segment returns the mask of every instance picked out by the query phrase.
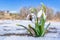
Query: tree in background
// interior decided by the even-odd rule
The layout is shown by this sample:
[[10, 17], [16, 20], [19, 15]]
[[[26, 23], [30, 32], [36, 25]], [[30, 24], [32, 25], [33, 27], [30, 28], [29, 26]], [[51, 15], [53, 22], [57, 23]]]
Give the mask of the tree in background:
[[52, 20], [54, 16], [54, 12], [52, 8], [47, 8], [49, 7], [46, 8], [47, 12], [46, 15], [47, 13], [47, 20]]
[[20, 17], [21, 19], [25, 19], [28, 13], [29, 13], [27, 8], [25, 7], [24, 7], [20, 9]]

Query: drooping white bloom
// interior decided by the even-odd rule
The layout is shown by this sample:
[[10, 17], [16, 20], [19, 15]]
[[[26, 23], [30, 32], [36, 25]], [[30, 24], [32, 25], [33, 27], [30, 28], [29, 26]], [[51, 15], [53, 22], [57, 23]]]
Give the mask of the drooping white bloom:
[[40, 10], [37, 15], [37, 17], [41, 17], [41, 16], [43, 12], [43, 10]]
[[41, 17], [42, 13], [43, 14], [43, 18], [46, 19], [46, 16], [44, 10], [40, 10], [37, 15], [37, 17]]
[[31, 15], [32, 17], [32, 22], [35, 22], [36, 17], [34, 13], [30, 13], [32, 14], [28, 14], [27, 18], [25, 19], [29, 20], [30, 17], [28, 16]]

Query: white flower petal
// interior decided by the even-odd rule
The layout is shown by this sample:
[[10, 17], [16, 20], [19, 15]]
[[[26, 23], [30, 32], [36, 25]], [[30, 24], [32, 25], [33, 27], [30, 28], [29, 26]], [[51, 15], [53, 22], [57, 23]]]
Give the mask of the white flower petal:
[[43, 10], [40, 10], [37, 15], [37, 17], [41, 17], [41, 16], [43, 12]]

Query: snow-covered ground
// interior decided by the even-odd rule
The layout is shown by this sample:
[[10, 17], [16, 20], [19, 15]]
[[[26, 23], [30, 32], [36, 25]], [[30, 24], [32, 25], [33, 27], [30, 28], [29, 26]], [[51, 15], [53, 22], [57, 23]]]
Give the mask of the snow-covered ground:
[[33, 37], [21, 36], [3, 36], [1, 37], [0, 35], [0, 40], [60, 40], [60, 38], [52, 37], [39, 37], [35, 38], [37, 37]]
[[[27, 33], [27, 30], [20, 26], [15, 25], [18, 24], [20, 24], [26, 26], [28, 29], [28, 24], [31, 24], [32, 27], [36, 26], [33, 24], [35, 23], [30, 22], [32, 21], [24, 20], [0, 20], [0, 35], [6, 34], [9, 33], [17, 33], [15, 34], [23, 33]], [[26, 40], [24, 39], [29, 40], [41, 40], [39, 39], [44, 40], [54, 40], [52, 39], [56, 40], [54, 39], [58, 40], [57, 39], [59, 40], [60, 38], [60, 22], [50, 22], [51, 23], [49, 27], [54, 27], [58, 30], [55, 30], [59, 33], [49, 33], [45, 34], [45, 36], [41, 38], [41, 37], [36, 38], [34, 37], [22, 36], [0, 36], [0, 40]], [[46, 26], [49, 22], [46, 22], [45, 26], [46, 28]], [[47, 39], [47, 37], [48, 37], [48, 38]]]
[[8, 33], [26, 33], [26, 31], [23, 27], [15, 25], [18, 24], [20, 24], [26, 26], [28, 29], [28, 24], [31, 24], [33, 27], [34, 25], [31, 21], [21, 20], [2, 20], [4, 21], [0, 20], [0, 34], [2, 35]]

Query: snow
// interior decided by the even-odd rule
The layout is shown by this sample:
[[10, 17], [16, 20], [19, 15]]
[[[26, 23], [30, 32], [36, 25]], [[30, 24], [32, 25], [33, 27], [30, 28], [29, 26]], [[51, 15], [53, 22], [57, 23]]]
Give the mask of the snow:
[[2, 21], [1, 19], [0, 26], [0, 34], [13, 33], [26, 33], [27, 30], [20, 26], [15, 25], [18, 24], [20, 24], [26, 26], [28, 29], [28, 25], [31, 24], [33, 27], [34, 25], [31, 21], [21, 20], [4, 20]]
[[[33, 28], [35, 26], [34, 23], [30, 22], [32, 21], [26, 20], [0, 20], [0, 35], [6, 34], [9, 33], [16, 33], [17, 34], [22, 33], [20, 34], [25, 33], [27, 33], [27, 30], [20, 26], [15, 25], [17, 24], [20, 24], [26, 26], [28, 29], [28, 26], [30, 23]], [[60, 38], [60, 22], [51, 22], [50, 26], [48, 27], [54, 27], [58, 30], [55, 30], [59, 33], [48, 33], [44, 35], [46, 36], [42, 37], [37, 37], [25, 36], [13, 36], [15, 35], [9, 36], [0, 36], [0, 40], [59, 40]], [[45, 28], [46, 27], [49, 22], [46, 22], [45, 24]], [[53, 29], [53, 31], [54, 31], [54, 30]]]
[[60, 40], [60, 38], [50, 37], [46, 38], [48, 37], [39, 37], [35, 38], [37, 37], [33, 37], [21, 36], [3, 36], [1, 37], [0, 35], [0, 40]]

